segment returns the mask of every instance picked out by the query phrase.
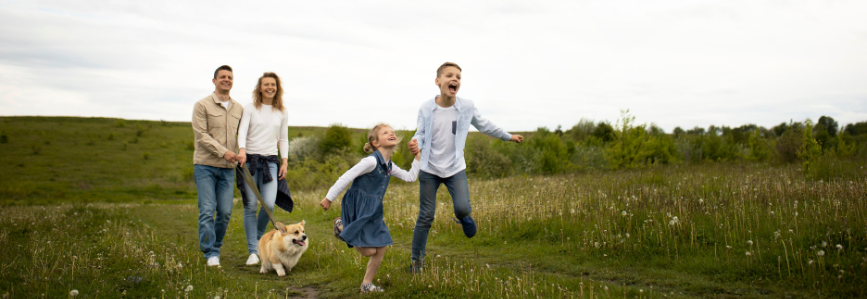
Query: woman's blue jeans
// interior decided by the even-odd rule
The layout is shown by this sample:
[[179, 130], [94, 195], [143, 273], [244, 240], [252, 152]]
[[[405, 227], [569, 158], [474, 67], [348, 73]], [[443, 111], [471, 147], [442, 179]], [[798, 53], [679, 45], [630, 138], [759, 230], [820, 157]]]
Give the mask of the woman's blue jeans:
[[448, 178], [444, 178], [421, 171], [419, 173], [418, 179], [420, 183], [420, 199], [419, 214], [413, 235], [412, 246], [412, 253], [411, 258], [414, 263], [421, 264], [425, 255], [426, 244], [430, 228], [435, 216], [436, 202], [436, 194], [438, 189], [441, 184], [445, 184], [452, 198], [455, 216], [460, 219], [470, 215], [471, 209], [466, 172], [463, 170], [458, 173]]
[[[246, 201], [244, 204], [244, 227], [247, 239], [248, 247], [248, 254], [258, 253], [258, 241], [264, 233], [270, 221], [264, 207], [260, 208], [258, 218], [256, 214], [256, 209], [258, 205], [258, 200], [250, 187], [245, 185]], [[273, 212], [276, 199], [278, 187], [278, 175], [277, 177], [278, 166], [276, 163], [268, 162], [268, 168], [272, 177], [272, 181], [265, 183], [262, 179], [262, 173], [258, 172], [253, 175], [253, 179], [257, 186], [269, 210]]]

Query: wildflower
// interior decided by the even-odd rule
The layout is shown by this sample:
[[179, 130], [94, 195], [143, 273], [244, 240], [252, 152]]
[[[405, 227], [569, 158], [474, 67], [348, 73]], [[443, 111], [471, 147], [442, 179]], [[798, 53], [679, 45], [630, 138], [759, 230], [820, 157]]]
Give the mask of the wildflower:
[[193, 286], [192, 285], [188, 285], [185, 289], [184, 291], [187, 292], [191, 292], [193, 290]]
[[746, 256], [751, 256], [752, 255], [750, 251], [746, 251], [745, 255], [746, 253]]
[[628, 233], [625, 234], [626, 238], [630, 238], [630, 234]]
[[822, 242], [821, 244], [823, 248], [826, 247], [827, 247], [827, 242], [823, 241]]
[[843, 250], [843, 246], [841, 244], [837, 244], [836, 247], [838, 251], [839, 251]]
[[825, 255], [825, 252], [823, 250], [819, 250], [817, 253], [818, 257], [819, 255], [820, 257]]
[[573, 214], [575, 213], [575, 209], [573, 208], [574, 209], [570, 209], [570, 213]]
[[600, 246], [599, 242], [594, 242], [594, 247], [599, 248]]
[[698, 199], [699, 204], [702, 204], [703, 203], [703, 199], [701, 198]]
[[669, 221], [669, 225], [672, 226], [678, 224], [679, 221], [677, 216], [675, 216]]
[[627, 216], [627, 212], [624, 210], [622, 210], [621, 213], [622, 216]]
[[747, 243], [750, 247], [751, 246], [753, 245], [753, 241], [749, 240], [748, 239]]
[[811, 265], [812, 266], [814, 262], [815, 261], [811, 259], [808, 261], [808, 265]]
[[79, 294], [79, 291], [75, 289], [74, 289], [72, 290], [71, 290], [69, 294], [71, 297], [75, 297], [76, 296]]

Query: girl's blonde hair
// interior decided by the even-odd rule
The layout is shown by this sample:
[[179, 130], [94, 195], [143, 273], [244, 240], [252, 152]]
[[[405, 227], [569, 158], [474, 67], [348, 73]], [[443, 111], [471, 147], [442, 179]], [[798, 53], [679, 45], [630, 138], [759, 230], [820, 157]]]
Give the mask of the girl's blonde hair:
[[283, 99], [282, 101], [283, 90], [280, 78], [275, 73], [271, 72], [265, 72], [258, 80], [257, 84], [253, 92], [253, 103], [257, 110], [260, 109], [263, 104], [262, 95], [261, 96], [262, 88], [261, 90], [262, 81], [265, 77], [275, 79], [277, 88], [274, 98], [272, 102], [272, 108], [280, 111], [284, 113]]
[[[379, 123], [371, 129], [369, 133], [367, 138], [368, 142], [365, 143], [363, 149], [367, 153], [373, 153], [377, 148], [371, 144], [375, 141], [378, 141], [378, 138], [380, 130], [386, 127], [393, 128], [389, 125], [384, 123]], [[396, 134], [397, 138], [398, 144], [402, 138]]]

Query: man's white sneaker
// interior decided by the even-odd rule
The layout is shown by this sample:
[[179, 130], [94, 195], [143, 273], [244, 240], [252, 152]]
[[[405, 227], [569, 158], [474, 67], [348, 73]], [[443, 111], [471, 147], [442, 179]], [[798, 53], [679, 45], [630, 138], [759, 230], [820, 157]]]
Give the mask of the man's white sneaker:
[[255, 254], [250, 254], [250, 255], [247, 261], [246, 260], [246, 265], [254, 265], [259, 264], [260, 261], [257, 254], [253, 253]]
[[207, 266], [220, 266], [219, 256], [216, 256], [208, 258], [207, 262]]

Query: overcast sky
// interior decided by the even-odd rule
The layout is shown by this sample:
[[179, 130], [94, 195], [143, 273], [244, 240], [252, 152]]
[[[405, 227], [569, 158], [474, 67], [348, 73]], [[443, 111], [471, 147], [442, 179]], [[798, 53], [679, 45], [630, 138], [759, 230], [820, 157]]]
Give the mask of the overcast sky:
[[615, 122], [623, 109], [629, 109], [640, 123], [656, 123], [670, 133], [674, 127], [756, 124], [769, 127], [785, 121], [830, 116], [842, 124], [867, 120], [867, 1], [468, 1], [168, 1], [0, 0], [0, 115], [97, 116], [155, 120], [190, 121], [193, 104], [213, 91], [213, 69], [225, 63], [236, 69], [232, 97], [243, 104], [249, 103], [256, 80], [265, 71], [275, 71], [283, 80], [291, 126], [325, 126], [336, 122], [363, 129], [383, 121], [397, 128], [415, 129], [419, 104], [436, 95], [435, 70], [444, 61], [454, 61], [464, 69], [460, 96], [474, 101], [481, 114], [509, 131], [528, 131], [544, 126], [570, 128], [582, 118]]

